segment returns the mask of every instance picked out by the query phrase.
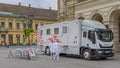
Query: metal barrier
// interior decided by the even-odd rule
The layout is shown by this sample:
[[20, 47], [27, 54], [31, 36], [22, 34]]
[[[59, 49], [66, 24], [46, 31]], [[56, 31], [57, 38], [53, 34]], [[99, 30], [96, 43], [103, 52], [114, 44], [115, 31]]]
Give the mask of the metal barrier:
[[39, 58], [40, 53], [39, 55], [39, 53], [40, 51], [41, 50], [32, 48], [24, 49], [19, 48], [15, 50], [15, 58], [27, 59], [30, 60], [34, 59]]
[[23, 50], [19, 48], [20, 49], [16, 49], [15, 54], [15, 58], [23, 58]]

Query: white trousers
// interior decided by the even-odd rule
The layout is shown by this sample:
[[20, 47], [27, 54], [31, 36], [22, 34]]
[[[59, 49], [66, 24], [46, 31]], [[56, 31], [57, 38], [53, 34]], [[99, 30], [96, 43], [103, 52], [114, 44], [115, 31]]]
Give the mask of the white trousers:
[[57, 60], [59, 60], [59, 51], [54, 52], [56, 53], [55, 58]]

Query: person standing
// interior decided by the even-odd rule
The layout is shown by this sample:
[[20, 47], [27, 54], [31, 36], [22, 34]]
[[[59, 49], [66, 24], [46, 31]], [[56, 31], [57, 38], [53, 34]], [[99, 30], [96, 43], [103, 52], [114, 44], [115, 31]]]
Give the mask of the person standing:
[[60, 47], [59, 41], [60, 40], [56, 39], [55, 46], [55, 52], [56, 56], [55, 54], [56, 58], [55, 56], [56, 60], [60, 60], [59, 59]]
[[50, 59], [54, 59], [54, 51], [55, 53], [54, 47], [54, 43], [53, 39], [50, 39], [49, 48], [50, 46], [50, 57], [51, 55]]
[[9, 43], [7, 41], [6, 46], [8, 49], [9, 47]]

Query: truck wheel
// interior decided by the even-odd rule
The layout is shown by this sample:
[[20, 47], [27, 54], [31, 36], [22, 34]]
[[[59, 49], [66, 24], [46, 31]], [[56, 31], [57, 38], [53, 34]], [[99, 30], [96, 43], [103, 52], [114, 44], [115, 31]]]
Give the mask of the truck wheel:
[[87, 60], [91, 60], [91, 54], [89, 50], [87, 49], [86, 48], [83, 52], [83, 58]]
[[45, 54], [50, 55], [50, 48], [48, 47], [46, 47], [45, 52]]

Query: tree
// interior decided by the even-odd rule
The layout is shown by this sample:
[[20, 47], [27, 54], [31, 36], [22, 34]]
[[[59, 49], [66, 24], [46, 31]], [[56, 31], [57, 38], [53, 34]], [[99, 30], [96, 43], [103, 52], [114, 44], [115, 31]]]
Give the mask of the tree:
[[33, 29], [28, 28], [24, 30], [25, 36], [27, 39], [28, 37], [28, 47], [30, 42], [30, 41], [29, 37], [30, 39], [30, 33], [34, 31]]

